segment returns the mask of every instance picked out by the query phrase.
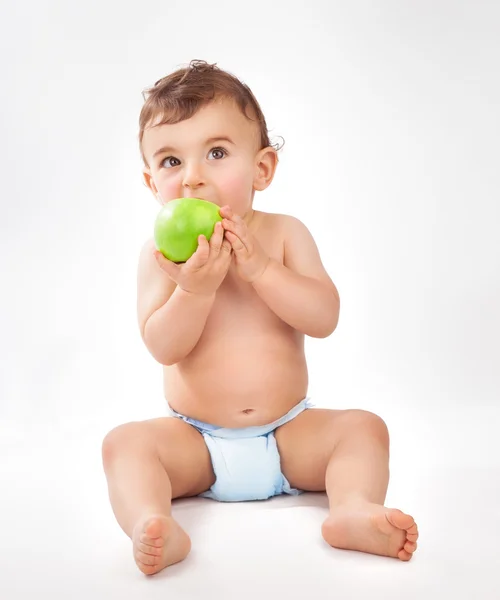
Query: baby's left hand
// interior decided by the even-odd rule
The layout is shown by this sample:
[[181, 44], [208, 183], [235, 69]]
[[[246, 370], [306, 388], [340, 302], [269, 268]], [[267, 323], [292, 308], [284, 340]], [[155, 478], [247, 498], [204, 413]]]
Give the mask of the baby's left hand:
[[222, 223], [225, 230], [225, 237], [231, 244], [234, 254], [238, 273], [243, 280], [251, 283], [261, 276], [267, 267], [270, 258], [265, 252], [262, 247], [253, 234], [249, 231], [245, 222], [241, 217], [233, 213], [232, 209], [228, 206], [224, 206], [219, 211], [223, 219]]

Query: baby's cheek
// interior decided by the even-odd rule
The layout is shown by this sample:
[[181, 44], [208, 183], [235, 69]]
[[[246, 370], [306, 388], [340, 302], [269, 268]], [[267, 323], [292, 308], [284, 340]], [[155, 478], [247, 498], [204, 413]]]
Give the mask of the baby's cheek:
[[163, 198], [168, 199], [173, 199], [178, 197], [179, 191], [179, 186], [178, 182], [172, 181], [167, 182], [163, 182], [160, 187], [160, 191]]
[[234, 207], [234, 203], [245, 202], [251, 192], [251, 183], [246, 182], [244, 177], [236, 175], [227, 175], [220, 183], [220, 190], [224, 195], [225, 199], [229, 201]]

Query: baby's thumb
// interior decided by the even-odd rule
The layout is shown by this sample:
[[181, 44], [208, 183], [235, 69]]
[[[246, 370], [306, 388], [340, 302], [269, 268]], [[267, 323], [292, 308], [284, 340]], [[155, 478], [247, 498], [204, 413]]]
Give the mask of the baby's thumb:
[[179, 266], [175, 263], [165, 258], [163, 254], [159, 251], [157, 249], [154, 253], [157, 262], [161, 269], [165, 272], [171, 277], [174, 278], [179, 270]]

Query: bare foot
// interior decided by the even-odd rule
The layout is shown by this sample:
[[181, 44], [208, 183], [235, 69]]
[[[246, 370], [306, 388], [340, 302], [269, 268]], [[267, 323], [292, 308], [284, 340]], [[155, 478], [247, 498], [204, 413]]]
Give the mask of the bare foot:
[[151, 515], [139, 521], [135, 527], [132, 535], [134, 557], [136, 564], [144, 574], [151, 575], [158, 572], [166, 567], [183, 560], [188, 554], [191, 548], [191, 541], [188, 535], [172, 517], [160, 515]]
[[418, 530], [413, 518], [399, 510], [387, 508], [381, 505], [364, 502], [366, 503], [347, 504], [336, 507], [322, 525], [322, 537], [332, 546], [337, 548], [353, 550], [397, 558], [406, 561], [410, 560], [417, 547]]

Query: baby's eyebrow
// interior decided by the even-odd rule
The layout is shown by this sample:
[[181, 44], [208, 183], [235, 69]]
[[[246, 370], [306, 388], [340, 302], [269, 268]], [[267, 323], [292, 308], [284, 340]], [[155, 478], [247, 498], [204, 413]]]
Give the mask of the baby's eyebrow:
[[[204, 145], [208, 145], [217, 142], [221, 142], [221, 141], [229, 143], [235, 145], [233, 140], [227, 136], [219, 136], [215, 137], [211, 137], [206, 140]], [[177, 150], [170, 146], [164, 146], [154, 152], [153, 157], [154, 159], [158, 155], [166, 152], [173, 153], [177, 152]]]

